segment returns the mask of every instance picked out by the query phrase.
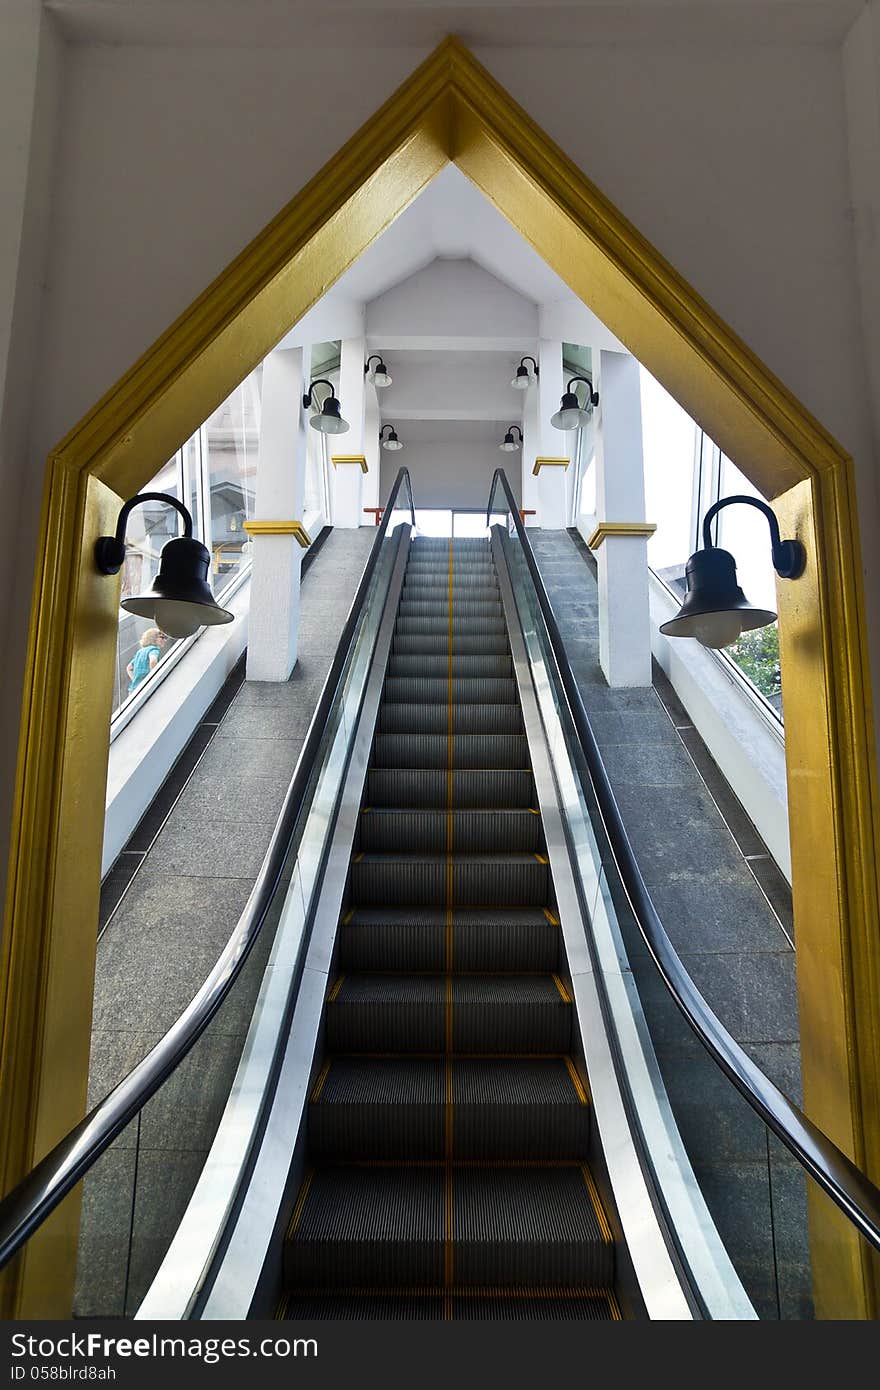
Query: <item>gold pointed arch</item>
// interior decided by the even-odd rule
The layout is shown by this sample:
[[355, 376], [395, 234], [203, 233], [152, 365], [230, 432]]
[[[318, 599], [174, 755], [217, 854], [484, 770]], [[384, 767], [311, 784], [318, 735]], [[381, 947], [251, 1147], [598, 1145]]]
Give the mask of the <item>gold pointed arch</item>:
[[[853, 472], [845, 452], [458, 42], [450, 37], [435, 52], [74, 428], [49, 456], [29, 646], [0, 983], [0, 1182], [6, 1190], [81, 1116], [85, 1099], [117, 595], [115, 586], [93, 574], [92, 542], [114, 520], [119, 498], [135, 492], [444, 166], [452, 160], [772, 500], [789, 534], [801, 535], [811, 559], [804, 579], [779, 591], [805, 1099], [810, 1113], [876, 1180], [880, 1178], [880, 984], [876, 782]], [[5, 1316], [65, 1316], [72, 1283], [79, 1206], [72, 1196], [30, 1246], [3, 1286]], [[875, 1316], [871, 1262], [818, 1202], [812, 1214], [818, 1304], [827, 1315]]]

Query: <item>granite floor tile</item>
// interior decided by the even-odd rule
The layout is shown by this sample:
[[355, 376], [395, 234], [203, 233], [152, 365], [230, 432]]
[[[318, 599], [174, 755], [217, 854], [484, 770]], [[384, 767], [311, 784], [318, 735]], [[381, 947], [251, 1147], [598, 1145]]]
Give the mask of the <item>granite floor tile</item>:
[[653, 876], [648, 885], [650, 894], [663, 924], [678, 951], [710, 954], [719, 952], [782, 951], [787, 950], [787, 940], [779, 926], [764, 909], [757, 887], [742, 866], [734, 864], [730, 870], [720, 868], [709, 874], [702, 870], [690, 871], [676, 869], [667, 877]]
[[177, 799], [191, 774], [215, 736], [216, 729], [203, 723], [198, 726], [186, 747], [172, 768], [165, 781], [125, 846], [125, 851], [148, 851], [159, 831], [171, 812]]
[[755, 855], [767, 853], [766, 845], [721, 771], [695, 729], [681, 731], [679, 735], [698, 772], [703, 779], [717, 806], [722, 817], [743, 855]]
[[763, 1163], [733, 1163], [695, 1166], [695, 1174], [721, 1237], [746, 1289], [763, 1317], [778, 1318], [775, 1283], [769, 1174], [765, 1155]]
[[157, 1041], [190, 1001], [218, 958], [243, 910], [253, 882], [249, 879], [176, 876], [167, 872], [145, 869], [137, 876], [121, 908], [102, 937], [98, 948], [93, 1024], [96, 1030], [140, 1032]]
[[766, 897], [769, 905], [792, 943], [795, 941], [795, 928], [791, 887], [773, 859], [769, 857], [749, 860], [749, 868], [760, 888]]
[[256, 775], [250, 767], [242, 767], [234, 779], [216, 772], [201, 774], [200, 770], [196, 772], [181, 797], [175, 811], [175, 821], [252, 822], [275, 825], [285, 795], [290, 784], [290, 775], [283, 769], [276, 773], [263, 776]]
[[304, 741], [304, 736], [272, 740], [257, 738], [229, 737], [219, 733], [205, 754], [199, 771], [206, 776], [225, 776], [234, 781], [246, 768], [255, 776], [292, 775]]
[[613, 786], [664, 787], [671, 793], [670, 802], [678, 796], [689, 796], [700, 788], [700, 780], [692, 762], [678, 740], [664, 739], [658, 742], [646, 742], [604, 745], [603, 758]]
[[798, 1041], [798, 1028], [793, 956], [791, 952], [763, 952], [744, 954], [722, 953], [714, 955], [682, 955], [683, 962], [706, 1000], [728, 1030], [739, 1042]]
[[180, 820], [176, 818], [164, 827], [156, 841], [155, 853], [165, 872], [172, 876], [198, 876], [212, 880], [233, 879], [255, 879], [262, 864], [271, 835], [272, 825], [250, 821], [206, 821]]
[[227, 716], [217, 736], [219, 740], [238, 739], [268, 739], [274, 742], [305, 738], [314, 713], [314, 701], [303, 698], [286, 704], [253, 704], [237, 706]]

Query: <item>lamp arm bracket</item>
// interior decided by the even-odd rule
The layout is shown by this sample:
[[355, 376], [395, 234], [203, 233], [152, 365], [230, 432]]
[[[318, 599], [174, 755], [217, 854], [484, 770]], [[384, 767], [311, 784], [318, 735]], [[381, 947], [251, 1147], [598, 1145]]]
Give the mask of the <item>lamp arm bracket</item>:
[[331, 396], [335, 396], [335, 388], [332, 382], [325, 378], [317, 378], [310, 383], [308, 390], [303, 396], [303, 405], [305, 409], [312, 404], [312, 397], [314, 389], [318, 384], [324, 384], [329, 387]]
[[181, 501], [169, 494], [154, 492], [138, 493], [124, 503], [119, 513], [115, 536], [105, 536], [98, 538], [95, 544], [95, 554], [97, 566], [100, 572], [109, 575], [119, 573], [125, 558], [125, 539], [128, 517], [135, 507], [149, 501], [163, 502], [176, 510], [181, 516], [183, 520], [185, 538], [192, 538], [193, 524], [191, 513]]
[[770, 529], [772, 558], [775, 571], [783, 578], [794, 579], [802, 575], [806, 562], [806, 550], [798, 539], [782, 540], [776, 515], [768, 504], [760, 499], [745, 495], [733, 495], [715, 502], [707, 511], [703, 521], [703, 542], [706, 549], [714, 548], [711, 536], [711, 522], [724, 507], [739, 503], [751, 505], [761, 512], [767, 520]]

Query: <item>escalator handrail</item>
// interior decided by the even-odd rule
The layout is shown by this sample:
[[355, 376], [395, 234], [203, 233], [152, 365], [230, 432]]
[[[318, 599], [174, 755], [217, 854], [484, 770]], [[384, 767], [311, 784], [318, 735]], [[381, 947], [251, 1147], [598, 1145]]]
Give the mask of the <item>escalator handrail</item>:
[[2, 1269], [175, 1070], [195, 1044], [233, 987], [259, 934], [280, 883], [292, 839], [307, 794], [317, 753], [336, 697], [385, 536], [402, 487], [406, 486], [413, 526], [416, 520], [409, 469], [399, 468], [344, 627], [265, 856], [247, 902], [219, 958], [193, 999], [150, 1052], [0, 1201], [0, 1265]]
[[568, 661], [564, 643], [505, 470], [499, 467], [494, 474], [487, 507], [487, 527], [497, 486], [501, 485], [507, 506], [533, 584], [580, 747], [585, 760], [615, 867], [640, 932], [672, 998], [711, 1057], [763, 1120], [873, 1247], [880, 1249], [880, 1190], [823, 1131], [765, 1075], [725, 1028], [697, 988], [666, 933], [643, 878], [627, 834], [583, 700]]

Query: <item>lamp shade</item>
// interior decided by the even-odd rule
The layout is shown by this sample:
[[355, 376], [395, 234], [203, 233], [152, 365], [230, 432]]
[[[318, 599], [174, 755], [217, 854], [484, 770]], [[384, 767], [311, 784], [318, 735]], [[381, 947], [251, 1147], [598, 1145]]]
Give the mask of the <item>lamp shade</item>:
[[498, 445], [502, 451], [511, 452], [515, 451], [521, 447], [521, 443], [516, 440], [511, 429], [507, 431], [502, 442]]
[[562, 397], [560, 408], [551, 418], [551, 425], [563, 431], [572, 430], [588, 423], [590, 419], [590, 412], [580, 406], [577, 395], [573, 392], [566, 392]]
[[687, 593], [675, 618], [661, 625], [660, 632], [671, 637], [693, 637], [706, 647], [717, 649], [733, 643], [743, 632], [765, 626], [774, 621], [777, 613], [756, 607], [749, 603], [738, 584], [734, 557], [727, 551], [713, 546], [699, 551], [690, 557], [686, 566]]
[[328, 434], [339, 434], [349, 431], [350, 425], [341, 417], [339, 400], [334, 394], [324, 400], [320, 413], [311, 417], [310, 423], [313, 428], [320, 432]]
[[234, 614], [217, 606], [207, 581], [210, 553], [203, 544], [191, 537], [181, 537], [168, 541], [161, 553], [159, 569], [149, 589], [143, 594], [124, 599], [121, 606], [128, 612], [153, 620], [165, 633], [178, 638], [190, 636], [201, 626], [224, 624], [233, 621]]
[[512, 387], [522, 390], [528, 389], [531, 380], [528, 368], [522, 363], [517, 369], [515, 376], [510, 383]]

